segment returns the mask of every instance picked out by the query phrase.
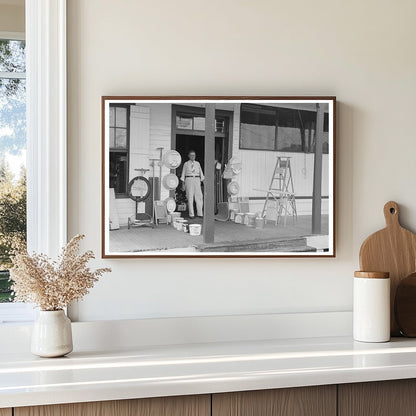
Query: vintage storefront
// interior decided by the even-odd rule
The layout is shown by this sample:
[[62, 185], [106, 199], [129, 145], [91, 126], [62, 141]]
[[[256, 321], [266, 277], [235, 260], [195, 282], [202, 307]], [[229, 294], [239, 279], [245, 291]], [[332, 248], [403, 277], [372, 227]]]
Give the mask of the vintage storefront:
[[[114, 188], [116, 209], [120, 227], [126, 227], [129, 218], [135, 215], [136, 203], [128, 196], [128, 185], [130, 180], [140, 174], [145, 175], [154, 186], [157, 199], [164, 200], [169, 197], [176, 199], [177, 205], [181, 206], [187, 200], [179, 185], [177, 190], [170, 190], [163, 186], [162, 178], [172, 172], [179, 178], [189, 150], [194, 150], [204, 172], [214, 171], [213, 206], [216, 214], [219, 202], [232, 202], [226, 186], [231, 180], [223, 178], [224, 169], [232, 158], [241, 162], [241, 172], [232, 179], [238, 183], [239, 188], [237, 197], [248, 199], [252, 213], [262, 213], [267, 192], [278, 155], [290, 159], [298, 219], [312, 216], [312, 206], [317, 110], [315, 103], [294, 104], [223, 102], [215, 102], [215, 132], [214, 157], [207, 161], [205, 157], [205, 103], [180, 103], [140, 102], [139, 104], [113, 103], [110, 107], [110, 157], [110, 188]], [[329, 175], [328, 110], [326, 106], [324, 113], [322, 130], [323, 134], [321, 173], [321, 216], [328, 215]], [[158, 162], [161, 156], [171, 149], [178, 151], [183, 159], [178, 169], [170, 170]], [[151, 200], [137, 206], [138, 212], [152, 213]], [[272, 203], [265, 212], [267, 220], [273, 221], [277, 215]], [[186, 217], [186, 207], [183, 213]]]

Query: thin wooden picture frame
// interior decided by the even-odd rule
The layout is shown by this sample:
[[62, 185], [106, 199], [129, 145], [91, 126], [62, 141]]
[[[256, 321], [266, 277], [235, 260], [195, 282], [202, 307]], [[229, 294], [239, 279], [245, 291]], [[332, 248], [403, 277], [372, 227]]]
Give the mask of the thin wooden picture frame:
[[[274, 258], [332, 258], [336, 256], [336, 96], [101, 96], [102, 160], [102, 258]], [[182, 231], [175, 230], [171, 224], [153, 224], [153, 201], [169, 199], [176, 201], [176, 212], [191, 225], [201, 226], [202, 236], [192, 236]], [[180, 178], [188, 152], [196, 149], [196, 162], [185, 166], [198, 166], [196, 174], [186, 175], [175, 190], [166, 187], [165, 177], [170, 174]], [[190, 218], [189, 198], [203, 190], [203, 218], [197, 219], [198, 203], [194, 204], [195, 218]], [[180, 153], [181, 164], [176, 170], [163, 163], [164, 154], [171, 151]], [[223, 220], [238, 213], [243, 201], [248, 201], [249, 211], [242, 214], [246, 225]], [[139, 203], [140, 195], [150, 183], [151, 196]], [[237, 196], [226, 191], [229, 182], [236, 183]], [[144, 178], [141, 183], [130, 184], [136, 177]], [[119, 109], [128, 106], [128, 117]], [[232, 175], [224, 178], [226, 169]], [[205, 185], [200, 184], [204, 174]], [[132, 195], [133, 187], [138, 195]]]

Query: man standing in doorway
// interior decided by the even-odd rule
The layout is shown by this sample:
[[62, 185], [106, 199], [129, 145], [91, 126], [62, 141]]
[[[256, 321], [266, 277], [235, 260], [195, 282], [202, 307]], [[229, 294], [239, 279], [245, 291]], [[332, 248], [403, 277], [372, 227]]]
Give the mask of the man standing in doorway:
[[182, 186], [185, 189], [188, 202], [188, 206], [189, 214], [190, 218], [194, 218], [194, 200], [197, 208], [197, 216], [202, 218], [203, 214], [203, 196], [201, 188], [201, 183], [204, 179], [203, 172], [199, 162], [196, 159], [196, 154], [194, 150], [190, 150], [188, 154], [189, 160], [184, 163], [181, 176]]

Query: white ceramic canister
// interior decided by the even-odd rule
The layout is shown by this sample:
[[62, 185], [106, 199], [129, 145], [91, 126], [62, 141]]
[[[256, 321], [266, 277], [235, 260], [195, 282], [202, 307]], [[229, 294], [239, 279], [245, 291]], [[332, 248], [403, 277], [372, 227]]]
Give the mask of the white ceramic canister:
[[353, 336], [354, 340], [364, 342], [386, 342], [390, 340], [390, 284], [389, 273], [385, 272], [369, 272], [357, 271], [354, 273], [353, 296]]

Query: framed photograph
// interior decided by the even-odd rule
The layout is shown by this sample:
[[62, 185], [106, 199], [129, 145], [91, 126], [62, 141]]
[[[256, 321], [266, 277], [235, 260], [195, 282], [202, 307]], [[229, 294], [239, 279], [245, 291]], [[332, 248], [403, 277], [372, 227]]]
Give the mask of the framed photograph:
[[335, 257], [335, 97], [125, 97], [102, 97], [102, 255], [107, 258], [130, 257]]

